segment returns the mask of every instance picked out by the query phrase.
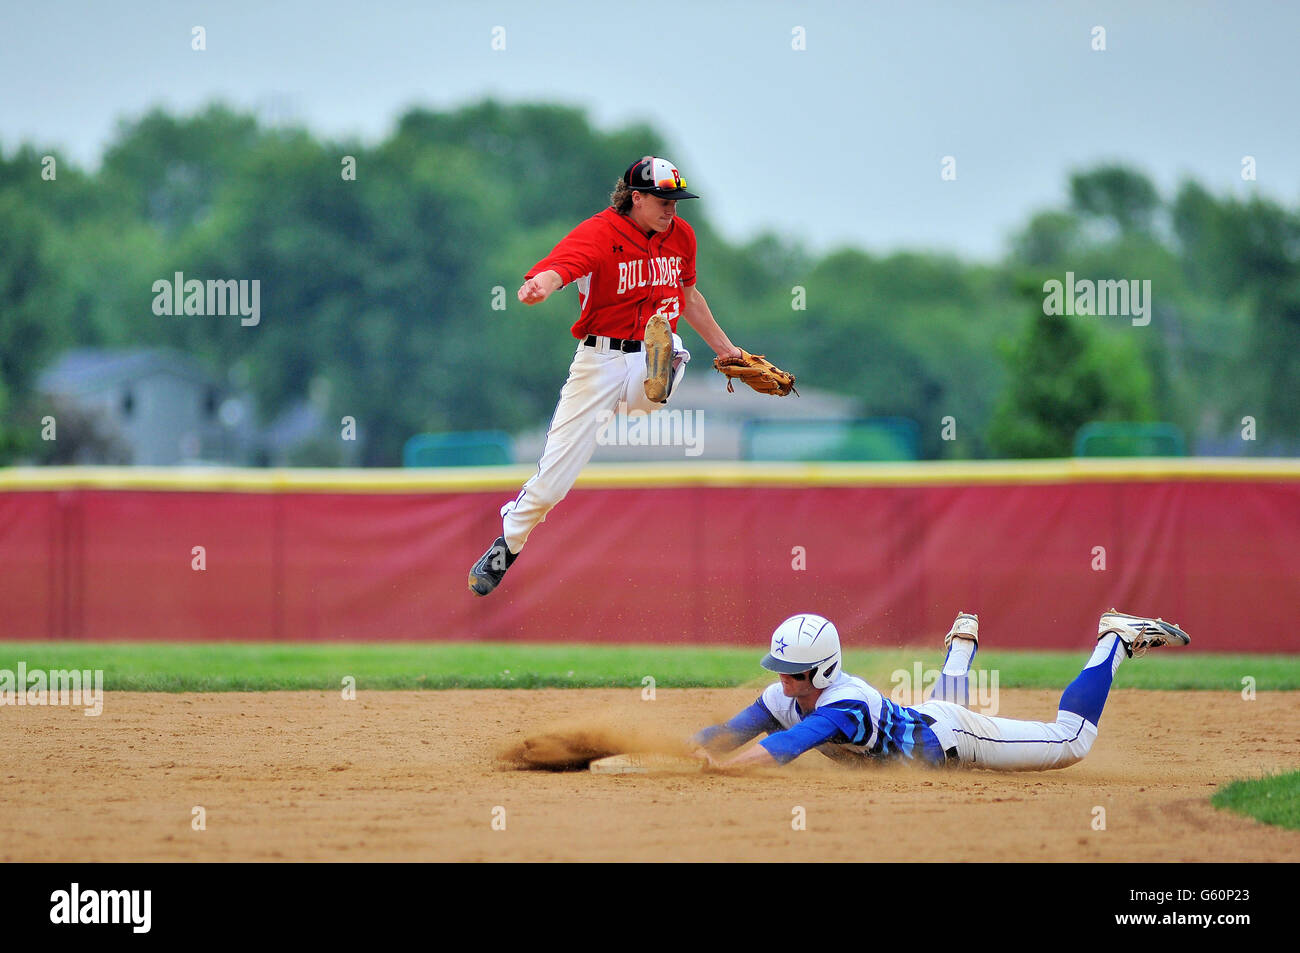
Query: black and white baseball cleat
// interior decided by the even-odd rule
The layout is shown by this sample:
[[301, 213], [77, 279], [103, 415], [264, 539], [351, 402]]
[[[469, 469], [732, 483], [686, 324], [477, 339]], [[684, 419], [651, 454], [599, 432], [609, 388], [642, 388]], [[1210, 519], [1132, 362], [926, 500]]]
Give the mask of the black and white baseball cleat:
[[1158, 618], [1154, 619], [1121, 613], [1113, 608], [1099, 618], [1098, 638], [1113, 631], [1124, 644], [1128, 658], [1141, 657], [1149, 649], [1167, 645], [1181, 646], [1190, 644], [1190, 637], [1177, 625]]
[[518, 553], [511, 553], [503, 537], [498, 537], [469, 571], [468, 586], [471, 591], [480, 596], [485, 596], [493, 591], [501, 582], [506, 572], [517, 558]]

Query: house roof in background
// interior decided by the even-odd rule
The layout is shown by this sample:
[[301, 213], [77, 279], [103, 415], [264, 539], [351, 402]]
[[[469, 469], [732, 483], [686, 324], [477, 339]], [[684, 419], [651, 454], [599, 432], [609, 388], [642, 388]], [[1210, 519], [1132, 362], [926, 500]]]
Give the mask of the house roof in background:
[[86, 393], [161, 373], [183, 378], [204, 386], [220, 385], [219, 379], [191, 357], [175, 350], [160, 348], [108, 349], [86, 348], [66, 351], [38, 375], [37, 388], [47, 393], [73, 394]]

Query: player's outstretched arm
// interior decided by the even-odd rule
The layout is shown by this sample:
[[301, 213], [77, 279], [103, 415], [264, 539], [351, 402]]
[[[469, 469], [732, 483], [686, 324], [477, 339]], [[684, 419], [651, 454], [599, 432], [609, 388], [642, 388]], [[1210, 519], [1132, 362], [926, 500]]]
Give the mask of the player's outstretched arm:
[[517, 297], [523, 304], [534, 305], [546, 300], [553, 293], [563, 286], [563, 280], [559, 273], [553, 270], [548, 270], [526, 280], [518, 290]]
[[683, 316], [688, 323], [720, 357], [728, 357], [741, 358], [740, 348], [734, 346], [715, 320], [706, 301], [695, 284], [684, 288]]
[[789, 729], [774, 732], [752, 749], [731, 758], [707, 758], [707, 766], [713, 769], [726, 770], [762, 766], [781, 766], [793, 760], [802, 754], [842, 734], [841, 730], [824, 714], [814, 713], [800, 723]]
[[742, 753], [727, 757], [715, 758], [705, 752], [706, 770], [735, 770], [753, 767], [778, 767], [780, 763], [760, 744]]
[[734, 750], [760, 734], [781, 731], [781, 726], [760, 699], [724, 723], [707, 727], [698, 732], [691, 740], [696, 747], [695, 755], [706, 760], [711, 752], [721, 753]]

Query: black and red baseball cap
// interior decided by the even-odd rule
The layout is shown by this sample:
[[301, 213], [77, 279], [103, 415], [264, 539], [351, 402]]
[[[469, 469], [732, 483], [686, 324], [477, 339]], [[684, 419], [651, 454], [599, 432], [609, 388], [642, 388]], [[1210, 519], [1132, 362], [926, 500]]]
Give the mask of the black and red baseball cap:
[[669, 160], [651, 156], [645, 156], [630, 166], [623, 176], [623, 182], [632, 190], [645, 192], [664, 199], [684, 199], [696, 198], [700, 196], [686, 190], [686, 180]]

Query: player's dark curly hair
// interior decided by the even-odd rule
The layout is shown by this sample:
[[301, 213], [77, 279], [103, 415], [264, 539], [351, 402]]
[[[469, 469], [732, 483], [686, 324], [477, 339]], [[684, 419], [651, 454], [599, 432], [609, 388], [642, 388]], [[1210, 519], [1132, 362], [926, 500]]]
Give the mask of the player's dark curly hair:
[[631, 210], [633, 203], [633, 191], [620, 177], [616, 184], [614, 189], [610, 196], [610, 205], [621, 214], [626, 214]]

